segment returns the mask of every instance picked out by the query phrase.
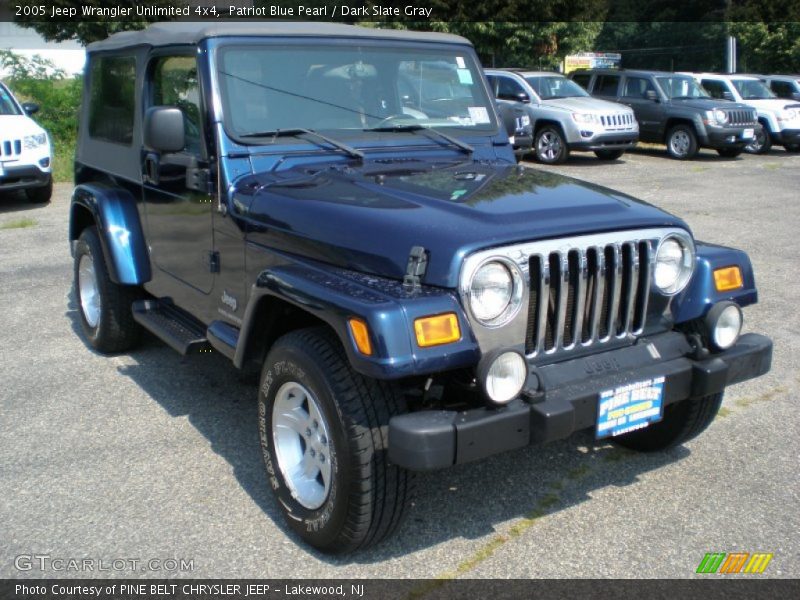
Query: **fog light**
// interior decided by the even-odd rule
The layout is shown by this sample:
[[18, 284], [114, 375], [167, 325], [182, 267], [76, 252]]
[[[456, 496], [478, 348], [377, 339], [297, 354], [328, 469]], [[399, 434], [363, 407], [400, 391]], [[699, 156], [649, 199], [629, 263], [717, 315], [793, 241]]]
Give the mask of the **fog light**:
[[522, 355], [513, 351], [506, 351], [483, 363], [489, 367], [485, 369], [485, 373], [480, 373], [485, 392], [489, 400], [497, 404], [506, 404], [518, 396], [521, 392], [527, 378], [527, 365]]
[[42, 168], [48, 168], [50, 165], [50, 158], [48, 157], [49, 158], [44, 158], [39, 160], [39, 163]]
[[732, 302], [721, 302], [712, 307], [705, 319], [711, 343], [718, 350], [725, 350], [733, 346], [739, 338], [743, 323], [743, 316], [740, 307], [736, 304]]

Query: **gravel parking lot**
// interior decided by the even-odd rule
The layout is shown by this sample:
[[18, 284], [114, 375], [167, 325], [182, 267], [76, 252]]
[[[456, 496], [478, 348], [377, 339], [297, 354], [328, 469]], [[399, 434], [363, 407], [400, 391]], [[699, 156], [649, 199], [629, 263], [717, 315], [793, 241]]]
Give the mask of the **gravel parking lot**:
[[[51, 205], [34, 207], [15, 195], [0, 200], [0, 577], [129, 576], [380, 578], [691, 577], [706, 552], [774, 552], [774, 557], [763, 576], [796, 577], [800, 574], [800, 426], [796, 401], [800, 380], [800, 326], [796, 306], [800, 297], [795, 254], [800, 226], [800, 156], [778, 151], [726, 161], [705, 150], [697, 160], [682, 163], [667, 159], [662, 150], [639, 150], [610, 165], [583, 154], [552, 170], [630, 193], [686, 218], [698, 239], [739, 247], [750, 252], [762, 301], [745, 311], [746, 330], [769, 334], [776, 344], [772, 373], [729, 390], [719, 418], [704, 435], [683, 447], [661, 455], [637, 455], [595, 442], [590, 434], [419, 477], [417, 498], [397, 536], [376, 548], [347, 557], [331, 558], [302, 547], [288, 531], [268, 490], [257, 441], [255, 388], [218, 355], [182, 357], [151, 336], [133, 353], [108, 358], [92, 352], [80, 338], [76, 306], [71, 294], [72, 264], [66, 239], [70, 185], [58, 185]], [[17, 557], [36, 554], [64, 558], [160, 560], [158, 568], [83, 573], [32, 569], [20, 572]], [[173, 569], [168, 559], [191, 561], [192, 569]]]

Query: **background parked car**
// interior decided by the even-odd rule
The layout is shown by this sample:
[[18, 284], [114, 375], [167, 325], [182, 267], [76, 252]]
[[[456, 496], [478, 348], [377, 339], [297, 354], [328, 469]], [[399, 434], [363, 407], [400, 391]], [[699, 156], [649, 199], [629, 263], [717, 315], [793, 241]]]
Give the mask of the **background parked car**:
[[622, 105], [592, 98], [584, 89], [558, 73], [507, 69], [486, 69], [486, 73], [499, 105], [509, 105], [523, 108], [529, 116], [534, 132], [533, 151], [540, 162], [551, 164], [563, 163], [572, 151], [594, 151], [597, 157], [604, 160], [616, 160], [627, 150], [635, 146], [639, 137], [639, 128], [632, 110]]
[[666, 144], [669, 155], [677, 159], [692, 159], [701, 148], [714, 148], [721, 156], [731, 158], [739, 155], [754, 136], [757, 123], [755, 111], [746, 105], [713, 99], [688, 75], [657, 71], [635, 70], [578, 70], [569, 76], [586, 88], [592, 95], [620, 102], [632, 108], [639, 123], [641, 141]]
[[773, 144], [783, 146], [789, 152], [800, 152], [800, 104], [776, 97], [764, 83], [754, 76], [695, 73], [694, 77], [712, 97], [746, 104], [756, 109], [761, 128], [757, 130], [753, 142], [746, 147], [747, 152], [762, 154], [769, 151]]
[[761, 80], [773, 93], [776, 97], [791, 100], [800, 101], [800, 73], [793, 75], [750, 75]]
[[39, 111], [39, 105], [32, 103], [19, 103], [8, 88], [0, 81], [0, 191], [24, 190], [29, 200], [33, 202], [48, 202], [52, 194], [52, 156], [49, 135], [29, 116]]
[[504, 125], [515, 153], [518, 158], [531, 152], [533, 143], [533, 134], [532, 123], [528, 114], [521, 106], [516, 106], [509, 103], [496, 103], [498, 114]]

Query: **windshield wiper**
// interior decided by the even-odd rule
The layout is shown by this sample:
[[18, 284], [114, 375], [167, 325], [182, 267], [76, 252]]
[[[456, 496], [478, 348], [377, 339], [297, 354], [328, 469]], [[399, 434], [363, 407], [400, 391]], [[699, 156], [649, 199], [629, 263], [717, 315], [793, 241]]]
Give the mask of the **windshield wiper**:
[[468, 154], [474, 153], [474, 148], [468, 144], [436, 129], [417, 124], [410, 124], [406, 125], [392, 125], [365, 129], [365, 131], [386, 132], [418, 132], [420, 131], [433, 133]]
[[273, 142], [279, 137], [283, 137], [287, 136], [296, 137], [309, 136], [316, 139], [318, 144], [324, 147], [324, 145], [319, 143], [320, 140], [343, 151], [350, 156], [363, 161], [364, 157], [364, 152], [312, 130], [304, 128], [289, 128], [287, 129], [278, 129], [271, 131], [255, 132], [251, 132], [239, 135], [242, 138], [264, 138], [271, 137]]

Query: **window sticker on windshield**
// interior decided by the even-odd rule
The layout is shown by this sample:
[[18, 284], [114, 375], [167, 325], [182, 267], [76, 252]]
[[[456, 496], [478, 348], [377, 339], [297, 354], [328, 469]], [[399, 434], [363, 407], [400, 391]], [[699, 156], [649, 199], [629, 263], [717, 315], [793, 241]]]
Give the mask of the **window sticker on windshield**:
[[472, 121], [477, 124], [489, 123], [490, 121], [489, 115], [487, 109], [484, 107], [477, 107], [469, 106], [468, 110]]
[[451, 200], [456, 200], [468, 192], [467, 191], [466, 189], [457, 189], [459, 190], [454, 190], [451, 195]]
[[472, 85], [473, 81], [471, 73], [468, 69], [464, 68], [458, 68], [457, 71], [459, 80], [461, 84], [466, 85]]
[[456, 57], [456, 62], [459, 69], [463, 69], [466, 67], [465, 62], [463, 57], [459, 56]]

